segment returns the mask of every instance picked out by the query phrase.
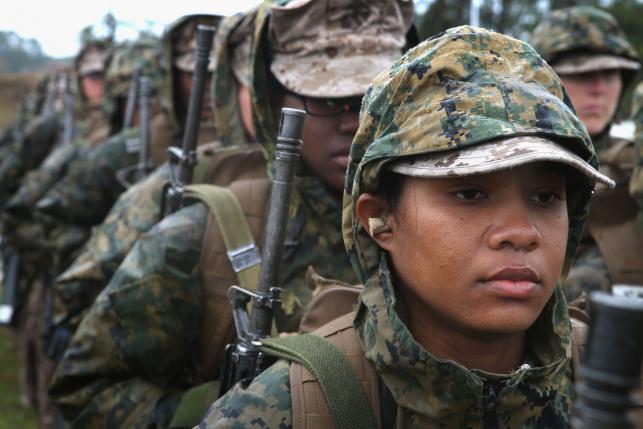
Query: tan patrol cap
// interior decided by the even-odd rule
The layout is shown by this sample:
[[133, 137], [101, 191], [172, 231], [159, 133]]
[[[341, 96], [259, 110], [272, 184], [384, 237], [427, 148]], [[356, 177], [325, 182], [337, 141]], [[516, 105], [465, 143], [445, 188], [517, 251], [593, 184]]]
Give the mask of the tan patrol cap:
[[280, 83], [293, 92], [310, 97], [338, 97], [363, 95], [376, 75], [391, 65], [401, 54], [406, 42], [406, 35], [412, 24], [413, 4], [411, 0], [295, 0], [284, 6], [274, 6], [269, 28], [269, 34], [272, 59], [271, 70]]
[[[173, 61], [173, 65], [180, 70], [192, 73], [195, 69], [196, 61], [195, 53], [196, 45], [196, 32], [198, 25], [204, 25], [216, 27], [220, 20], [219, 16], [214, 15], [210, 16], [200, 16], [185, 23], [178, 31], [172, 45]], [[214, 71], [216, 66], [214, 52], [214, 46], [210, 54], [210, 59], [208, 67], [208, 71]]]
[[82, 77], [94, 73], [100, 73], [104, 71], [105, 67], [106, 55], [105, 51], [95, 46], [91, 46], [86, 48], [78, 62], [78, 74]]
[[574, 168], [594, 182], [599, 182], [611, 188], [615, 187], [615, 182], [611, 179], [597, 170], [577, 155], [548, 139], [535, 136], [519, 136], [488, 142], [459, 149], [445, 151], [403, 159], [388, 166], [390, 170], [407, 176], [433, 178], [461, 177], [495, 172], [531, 163], [545, 161], [561, 163]]
[[636, 61], [624, 57], [611, 54], [603, 54], [597, 53], [585, 52], [583, 53], [569, 54], [563, 57], [551, 66], [559, 75], [584, 73], [604, 70], [623, 69], [636, 71], [640, 69], [640, 64]]

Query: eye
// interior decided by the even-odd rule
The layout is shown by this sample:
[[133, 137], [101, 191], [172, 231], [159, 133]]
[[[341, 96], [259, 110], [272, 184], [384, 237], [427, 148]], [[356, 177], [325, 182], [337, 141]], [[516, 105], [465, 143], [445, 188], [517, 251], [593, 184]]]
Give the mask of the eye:
[[541, 192], [537, 192], [533, 194], [530, 198], [530, 200], [540, 205], [551, 205], [563, 200], [563, 196], [560, 193], [551, 191], [543, 191]]
[[469, 188], [467, 189], [463, 189], [453, 192], [453, 194], [456, 198], [467, 201], [473, 201], [485, 199], [488, 196], [478, 189], [474, 188]]

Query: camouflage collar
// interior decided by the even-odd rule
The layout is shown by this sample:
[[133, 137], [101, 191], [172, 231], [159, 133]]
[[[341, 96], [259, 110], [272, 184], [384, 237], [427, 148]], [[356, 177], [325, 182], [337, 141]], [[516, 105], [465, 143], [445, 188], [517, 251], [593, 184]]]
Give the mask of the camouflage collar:
[[[523, 424], [530, 419], [538, 419], [547, 412], [555, 412], [563, 420], [567, 418], [573, 394], [570, 365], [571, 351], [571, 329], [565, 301], [559, 286], [537, 321], [528, 332], [528, 352], [525, 356], [530, 368], [522, 368], [510, 374], [492, 377], [479, 371], [471, 371], [452, 361], [440, 360], [425, 350], [414, 338], [396, 311], [396, 297], [386, 259], [382, 257], [378, 273], [367, 281], [354, 324], [363, 349], [368, 359], [374, 362], [377, 371], [392, 393], [398, 405], [430, 421], [438, 421], [448, 427], [477, 427], [482, 418], [484, 406], [483, 390], [485, 381], [500, 380], [504, 387], [498, 392], [496, 414], [500, 420], [505, 417], [513, 422], [505, 427], [530, 427]], [[548, 397], [548, 403], [535, 399]]]

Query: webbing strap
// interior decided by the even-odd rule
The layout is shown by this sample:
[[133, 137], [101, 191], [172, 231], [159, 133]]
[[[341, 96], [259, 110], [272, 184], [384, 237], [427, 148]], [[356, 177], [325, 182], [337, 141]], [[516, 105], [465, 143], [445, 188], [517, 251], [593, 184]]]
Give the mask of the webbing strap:
[[330, 412], [337, 429], [369, 428], [377, 429], [376, 420], [363, 387], [354, 369], [342, 351], [325, 338], [307, 333], [306, 335], [295, 335], [276, 338], [269, 338], [261, 340], [263, 351], [268, 354], [301, 364], [316, 378], [323, 392]]
[[230, 189], [214, 185], [196, 184], [185, 187], [185, 197], [200, 199], [208, 206], [219, 226], [230, 261], [237, 275], [241, 287], [250, 290], [256, 290], [260, 273], [260, 258], [258, 250], [242, 209], [236, 196]]

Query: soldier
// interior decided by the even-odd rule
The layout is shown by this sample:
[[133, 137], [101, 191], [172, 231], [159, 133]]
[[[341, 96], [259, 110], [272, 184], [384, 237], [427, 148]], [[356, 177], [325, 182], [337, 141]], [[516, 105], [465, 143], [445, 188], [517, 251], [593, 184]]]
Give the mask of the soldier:
[[[412, 21], [412, 3], [398, 0], [364, 1], [339, 4], [324, 0], [262, 4], [256, 15], [251, 57], [250, 90], [255, 129], [262, 148], [231, 148], [215, 154], [217, 168], [210, 182], [226, 186], [238, 197], [241, 216], [217, 218], [204, 203], [191, 205], [170, 216], [140, 238], [88, 312], [66, 350], [49, 392], [73, 426], [168, 426], [181, 427], [195, 425], [215, 392], [223, 346], [235, 336], [229, 316], [230, 309], [225, 296], [229, 284], [253, 277], [244, 267], [236, 275], [226, 256], [226, 233], [237, 224], [248, 222], [255, 250], [265, 235], [266, 204], [270, 187], [267, 172], [275, 143], [277, 111], [283, 106], [307, 109], [309, 114], [304, 125], [303, 161], [296, 179], [282, 264], [280, 283], [284, 288], [282, 311], [277, 313], [276, 326], [279, 331], [296, 331], [302, 307], [312, 295], [304, 283], [305, 269], [312, 264], [323, 274], [352, 281], [355, 277], [342, 251], [338, 227], [341, 215], [340, 194], [362, 95], [376, 71], [389, 65], [400, 54]], [[220, 187], [202, 186], [214, 192]], [[148, 360], [153, 355], [164, 359]]]
[[[158, 169], [146, 180], [128, 190], [117, 201], [102, 224], [94, 230], [91, 238], [79, 257], [58, 279], [53, 288], [54, 300], [54, 321], [61, 343], [66, 343], [70, 334], [74, 332], [84, 314], [101, 290], [105, 287], [135, 241], [158, 222], [164, 185], [170, 180], [170, 170], [167, 164]], [[235, 52], [242, 46], [249, 47], [254, 17], [253, 12], [227, 18], [221, 25], [216, 37], [215, 58], [216, 66], [213, 88], [213, 100], [225, 100], [215, 104], [216, 112], [217, 136], [222, 146], [250, 142], [254, 135], [252, 128], [250, 106], [244, 101], [247, 94], [247, 59]], [[206, 181], [212, 166], [215, 152], [207, 145], [198, 154], [198, 162], [193, 181], [198, 184]], [[218, 128], [224, 121], [225, 127]]]
[[[327, 391], [326, 402], [317, 380], [298, 364], [280, 360], [246, 387], [241, 382], [212, 406], [200, 427], [227, 428], [276, 427], [335, 427], [330, 412], [342, 406], [349, 412], [333, 416], [361, 427], [441, 427], [568, 428], [572, 401], [571, 332], [568, 311], [558, 279], [576, 248], [594, 181], [614, 184], [596, 170], [596, 159], [589, 135], [573, 111], [559, 78], [528, 44], [488, 30], [467, 26], [451, 29], [417, 46], [376, 78], [364, 99], [358, 131], [352, 145], [344, 196], [343, 233], [346, 249], [360, 280], [365, 284], [356, 312], [335, 320], [317, 332], [350, 357], [344, 364], [361, 382], [340, 376], [339, 391]], [[335, 360], [326, 368], [315, 365], [322, 384], [331, 371], [344, 375], [342, 362]], [[367, 397], [337, 404], [343, 392]], [[304, 361], [315, 358], [296, 346]], [[320, 337], [292, 336], [288, 341]]]
[[603, 171], [616, 180], [617, 186], [612, 192], [599, 185], [588, 223], [588, 233], [583, 239], [573, 267], [565, 283], [564, 289], [568, 300], [572, 301], [584, 291], [601, 290], [609, 291], [614, 283], [643, 284], [643, 236], [636, 226], [636, 204], [628, 194], [628, 183], [631, 175], [634, 155], [632, 142], [610, 137], [609, 131], [622, 94], [632, 83], [637, 71], [640, 67], [638, 54], [630, 44], [614, 18], [605, 12], [592, 7], [573, 7], [552, 12], [534, 31], [532, 41], [534, 47], [553, 68], [562, 80], [578, 115], [588, 129], [598, 153]]

